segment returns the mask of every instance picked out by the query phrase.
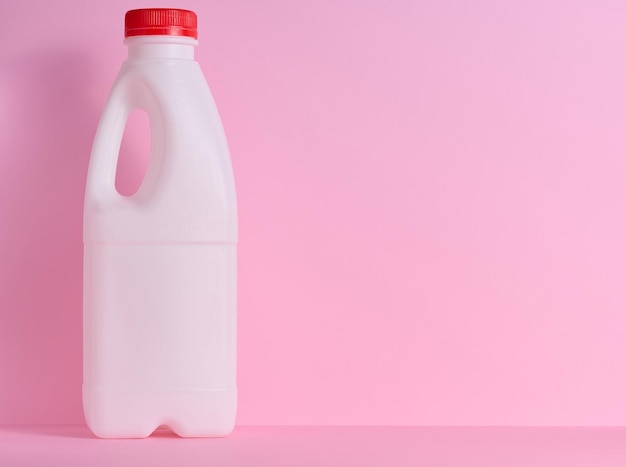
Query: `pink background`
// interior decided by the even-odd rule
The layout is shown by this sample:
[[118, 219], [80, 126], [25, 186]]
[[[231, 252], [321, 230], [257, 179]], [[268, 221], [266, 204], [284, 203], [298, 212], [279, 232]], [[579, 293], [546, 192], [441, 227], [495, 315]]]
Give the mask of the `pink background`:
[[[171, 1], [166, 6], [190, 7], [199, 13], [201, 43], [196, 55], [213, 90], [229, 139], [238, 187], [240, 214], [240, 273], [239, 344], [240, 424], [607, 425], [626, 424], [626, 8], [623, 1], [355, 1]], [[163, 5], [136, 1], [27, 1], [3, 4], [0, 26], [0, 281], [0, 423], [82, 423], [81, 388], [82, 201], [88, 157], [99, 114], [126, 51], [121, 42], [123, 14], [129, 8]], [[123, 188], [138, 178], [145, 128], [138, 127], [125, 143]]]
[[247, 467], [253, 465], [315, 467], [357, 466], [362, 467], [454, 467], [465, 466], [498, 467], [624, 467], [626, 456], [625, 427], [406, 427], [337, 426], [333, 427], [305, 426], [290, 427], [276, 426], [265, 427], [239, 426], [231, 436], [219, 439], [180, 439], [168, 431], [157, 430], [150, 438], [143, 440], [103, 440], [94, 438], [86, 426], [48, 426], [0, 426], [0, 460], [3, 466], [106, 467], [129, 464], [154, 467], [181, 465], [188, 467], [205, 467], [210, 466]]

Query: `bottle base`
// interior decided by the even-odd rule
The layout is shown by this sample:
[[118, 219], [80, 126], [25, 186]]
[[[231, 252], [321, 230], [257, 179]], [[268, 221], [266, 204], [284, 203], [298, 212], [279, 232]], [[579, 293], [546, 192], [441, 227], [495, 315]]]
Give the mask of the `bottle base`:
[[224, 388], [200, 390], [165, 390], [161, 391], [145, 390], [87, 388], [83, 385], [83, 403], [86, 423], [95, 436], [102, 438], [147, 438], [160, 426], [166, 425], [180, 437], [224, 437], [231, 433], [234, 427], [237, 401], [237, 388]]

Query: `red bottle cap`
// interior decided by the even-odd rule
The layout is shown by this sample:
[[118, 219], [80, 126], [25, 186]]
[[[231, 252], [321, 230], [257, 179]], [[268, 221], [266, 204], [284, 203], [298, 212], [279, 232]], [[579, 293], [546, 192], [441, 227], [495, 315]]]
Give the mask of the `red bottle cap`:
[[145, 35], [161, 35], [184, 36], [197, 39], [197, 16], [193, 11], [180, 9], [154, 8], [148, 9], [137, 9], [128, 11], [125, 16], [125, 37]]

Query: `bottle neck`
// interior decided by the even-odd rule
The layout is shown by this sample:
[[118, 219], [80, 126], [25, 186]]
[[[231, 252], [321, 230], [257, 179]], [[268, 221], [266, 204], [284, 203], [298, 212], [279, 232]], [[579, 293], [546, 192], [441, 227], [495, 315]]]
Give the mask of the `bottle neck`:
[[166, 59], [189, 60], [194, 60], [194, 50], [198, 43], [195, 39], [187, 37], [173, 36], [135, 36], [126, 38], [124, 42], [128, 47], [128, 60], [135, 60]]

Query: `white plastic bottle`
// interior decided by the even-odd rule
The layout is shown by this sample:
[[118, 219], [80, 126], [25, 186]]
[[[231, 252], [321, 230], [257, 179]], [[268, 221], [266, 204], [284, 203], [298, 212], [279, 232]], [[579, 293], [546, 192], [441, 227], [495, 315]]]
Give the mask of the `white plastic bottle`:
[[[233, 430], [236, 410], [236, 262], [237, 221], [236, 196], [229, 153], [217, 109], [198, 63], [194, 59], [197, 33], [195, 12], [169, 9], [130, 10], [126, 15], [126, 41], [129, 59], [123, 63], [98, 126], [91, 157], [86, 188], [84, 216], [84, 364], [83, 401], [86, 423], [97, 437], [140, 438], [149, 436], [156, 428], [164, 424], [183, 437], [225, 436]], [[152, 140], [149, 166], [139, 190], [132, 196], [122, 196], [114, 188], [118, 154], [127, 117], [133, 109], [145, 109], [150, 121]]]

